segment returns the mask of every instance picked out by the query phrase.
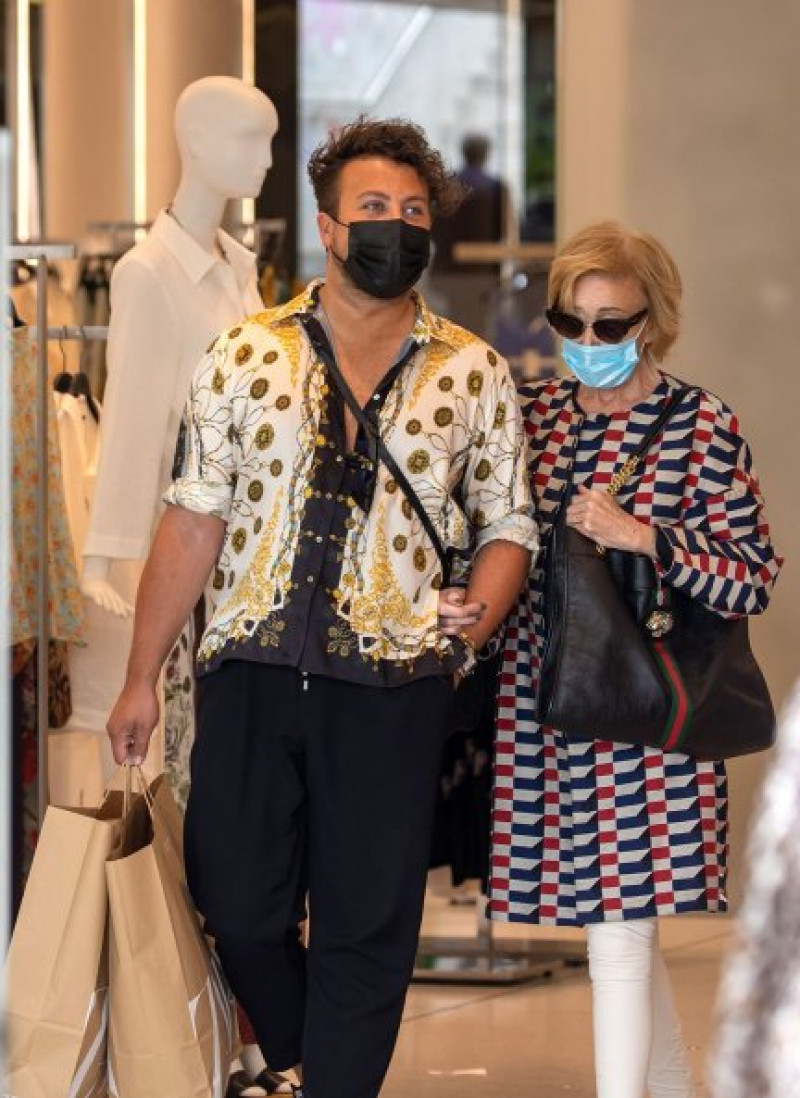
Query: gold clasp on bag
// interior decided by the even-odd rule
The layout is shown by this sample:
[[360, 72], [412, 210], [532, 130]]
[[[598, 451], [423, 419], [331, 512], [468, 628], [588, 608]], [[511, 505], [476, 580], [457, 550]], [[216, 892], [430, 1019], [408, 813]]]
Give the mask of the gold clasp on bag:
[[669, 610], [657, 609], [650, 614], [645, 623], [645, 627], [652, 637], [657, 639], [665, 635], [671, 631], [674, 625], [674, 616]]

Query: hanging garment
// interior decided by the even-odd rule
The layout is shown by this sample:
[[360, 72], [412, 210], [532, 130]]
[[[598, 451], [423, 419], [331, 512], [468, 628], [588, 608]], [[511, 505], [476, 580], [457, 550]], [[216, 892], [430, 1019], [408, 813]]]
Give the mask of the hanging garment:
[[86, 398], [68, 393], [56, 393], [54, 397], [60, 450], [66, 509], [76, 560], [81, 559], [88, 526], [91, 498], [99, 437], [99, 424], [90, 411]]
[[[47, 320], [49, 326], [72, 326], [76, 324], [75, 299], [69, 288], [71, 280], [66, 269], [69, 265], [69, 260], [61, 264], [49, 264], [47, 286]], [[54, 341], [48, 343], [47, 354], [51, 380], [61, 371], [76, 372], [80, 366], [80, 346], [72, 341]], [[14, 286], [10, 293], [19, 316], [26, 325], [33, 327], [37, 322], [37, 279], [32, 276]]]
[[[38, 482], [36, 443], [36, 410], [37, 364], [36, 349], [24, 328], [10, 334], [12, 357], [12, 532], [11, 593], [11, 632], [13, 645], [37, 636], [36, 592], [38, 571], [36, 497]], [[79, 590], [75, 556], [65, 506], [60, 454], [54, 408], [48, 403], [48, 487], [49, 509], [48, 538], [49, 634], [52, 639], [73, 642], [81, 640], [83, 620], [82, 598]]]
[[[28, 331], [22, 327], [10, 334], [12, 361], [12, 390], [11, 413], [12, 455], [11, 636], [13, 648], [14, 689], [13, 698], [13, 830], [14, 894], [16, 907], [35, 846], [38, 825], [37, 782], [36, 669], [35, 646], [38, 631], [37, 608], [37, 498], [38, 480], [36, 435], [37, 352]], [[62, 726], [71, 712], [70, 686], [66, 663], [67, 643], [82, 640], [83, 612], [74, 554], [65, 507], [59, 447], [53, 406], [48, 402], [48, 519], [49, 661], [48, 694], [50, 727]]]

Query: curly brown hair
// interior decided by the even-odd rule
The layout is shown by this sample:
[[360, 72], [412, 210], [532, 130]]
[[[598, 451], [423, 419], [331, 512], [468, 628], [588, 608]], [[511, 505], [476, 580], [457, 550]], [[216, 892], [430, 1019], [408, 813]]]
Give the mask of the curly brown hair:
[[402, 118], [375, 120], [362, 113], [352, 122], [331, 133], [312, 153], [307, 168], [319, 210], [331, 214], [337, 211], [339, 196], [339, 176], [345, 164], [359, 157], [380, 157], [411, 166], [427, 185], [433, 214], [445, 216], [455, 212], [468, 191], [455, 174], [448, 170], [439, 152], [432, 148], [422, 127]]

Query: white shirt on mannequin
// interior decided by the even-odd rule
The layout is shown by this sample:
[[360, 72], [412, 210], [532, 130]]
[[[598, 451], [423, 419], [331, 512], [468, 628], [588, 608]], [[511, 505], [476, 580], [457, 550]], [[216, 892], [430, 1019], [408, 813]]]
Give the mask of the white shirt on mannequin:
[[159, 215], [149, 236], [120, 262], [112, 279], [109, 343], [109, 383], [95, 497], [84, 554], [82, 591], [103, 609], [124, 617], [133, 612], [131, 602], [110, 581], [109, 570], [113, 561], [139, 560], [147, 555], [150, 536], [161, 510], [160, 496], [169, 481], [181, 412], [194, 368], [208, 343], [220, 330], [260, 308], [252, 256], [219, 230], [228, 201], [257, 196], [272, 161], [272, 143], [279, 121], [273, 104], [261, 91], [233, 77], [214, 76], [193, 82], [180, 94], [175, 111], [175, 128], [181, 163], [181, 178], [168, 214]]
[[[220, 331], [263, 308], [257, 287], [254, 255], [220, 229], [216, 240], [225, 259], [217, 258], [200, 246], [165, 210], [157, 217], [148, 236], [116, 264], [111, 283], [112, 324], [110, 328], [107, 361], [108, 374], [102, 425], [102, 450], [85, 554], [112, 558], [141, 559], [147, 555], [155, 522], [160, 514], [160, 498], [171, 479], [173, 459], [182, 414], [193, 373], [207, 347]], [[120, 367], [120, 354], [129, 354], [134, 340], [140, 353], [135, 370]]]

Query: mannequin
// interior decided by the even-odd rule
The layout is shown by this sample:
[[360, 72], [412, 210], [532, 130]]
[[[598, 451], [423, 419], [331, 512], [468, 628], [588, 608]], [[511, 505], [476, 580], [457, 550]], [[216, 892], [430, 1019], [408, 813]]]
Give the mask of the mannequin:
[[82, 591], [104, 609], [124, 617], [133, 613], [131, 604], [108, 578], [112, 560], [144, 560], [148, 551], [151, 533], [161, 510], [161, 495], [169, 482], [182, 411], [193, 371], [209, 342], [223, 329], [263, 307], [256, 286], [255, 257], [220, 229], [227, 201], [258, 195], [271, 162], [271, 143], [278, 126], [276, 109], [266, 95], [236, 79], [211, 76], [192, 83], [182, 92], [176, 108], [175, 127], [181, 163], [181, 179], [170, 209], [159, 214], [148, 237], [128, 253], [115, 268], [111, 286], [111, 316], [108, 347], [108, 379], [97, 481], [84, 554]]
[[[107, 358], [108, 373], [96, 484], [84, 552], [81, 591], [102, 609], [123, 618], [132, 615], [132, 591], [113, 581], [124, 572], [119, 562], [144, 562], [162, 506], [161, 497], [170, 480], [183, 409], [194, 370], [210, 342], [222, 331], [264, 307], [257, 289], [255, 256], [220, 229], [227, 201], [257, 196], [272, 162], [271, 143], [279, 124], [276, 110], [266, 94], [230, 77], [208, 77], [190, 84], [180, 95], [175, 112], [175, 129], [181, 164], [180, 184], [169, 208], [158, 215], [147, 238], [127, 253], [115, 268], [111, 283], [111, 311]], [[167, 688], [163, 707], [167, 732], [167, 769], [178, 800], [182, 801], [188, 788], [188, 754], [193, 735], [193, 698], [184, 687], [173, 701]], [[245, 1048], [246, 1064], [235, 1062], [228, 1093], [261, 1095], [291, 1089], [277, 1077], [266, 1086], [247, 1087], [251, 1080], [268, 1072], [257, 1046]], [[165, 679], [191, 683], [192, 633], [190, 622], [176, 650], [176, 668], [169, 662]], [[180, 747], [170, 763], [170, 739]]]

